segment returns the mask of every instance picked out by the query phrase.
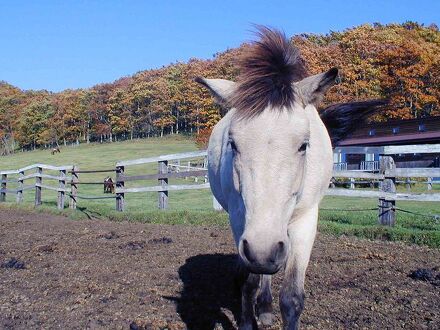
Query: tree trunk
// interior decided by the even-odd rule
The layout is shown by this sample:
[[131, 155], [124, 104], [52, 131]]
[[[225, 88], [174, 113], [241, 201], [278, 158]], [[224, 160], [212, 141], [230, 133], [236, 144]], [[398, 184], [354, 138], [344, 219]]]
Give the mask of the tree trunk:
[[181, 111], [177, 110], [176, 117], [176, 134], [179, 134], [179, 116], [180, 112]]

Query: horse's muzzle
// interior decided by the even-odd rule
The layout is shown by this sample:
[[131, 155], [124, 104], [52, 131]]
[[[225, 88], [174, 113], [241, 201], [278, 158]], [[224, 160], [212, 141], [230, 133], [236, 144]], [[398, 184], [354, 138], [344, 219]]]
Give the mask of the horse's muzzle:
[[257, 249], [253, 248], [249, 241], [246, 239], [241, 239], [238, 248], [240, 256], [244, 264], [249, 271], [253, 273], [260, 274], [273, 274], [279, 271], [284, 265], [286, 261], [287, 255], [287, 244], [282, 241], [276, 243], [267, 251], [257, 251]]

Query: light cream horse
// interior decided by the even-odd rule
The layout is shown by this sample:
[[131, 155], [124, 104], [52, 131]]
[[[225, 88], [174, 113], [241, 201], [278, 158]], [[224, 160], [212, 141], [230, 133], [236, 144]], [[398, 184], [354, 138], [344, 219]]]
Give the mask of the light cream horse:
[[[269, 325], [273, 322], [271, 286], [270, 276], [284, 267], [285, 273], [279, 299], [284, 329], [297, 329], [304, 302], [304, 279], [317, 229], [318, 205], [328, 187], [332, 174], [332, 147], [329, 135], [316, 107], [328, 89], [333, 85], [338, 74], [337, 68], [324, 73], [305, 78], [305, 69], [297, 51], [280, 31], [259, 27], [260, 40], [250, 45], [240, 62], [240, 75], [237, 83], [220, 79], [195, 78], [198, 82], [207, 87], [217, 100], [231, 109], [215, 127], [210, 138], [208, 147], [209, 177], [213, 194], [222, 206], [229, 214], [231, 227], [241, 262], [241, 318], [239, 322], [240, 329], [257, 329], [256, 312], [262, 324]], [[335, 141], [348, 132], [352, 118], [362, 119], [380, 104], [372, 102], [360, 102], [334, 106], [325, 110], [321, 116], [333, 127]]]

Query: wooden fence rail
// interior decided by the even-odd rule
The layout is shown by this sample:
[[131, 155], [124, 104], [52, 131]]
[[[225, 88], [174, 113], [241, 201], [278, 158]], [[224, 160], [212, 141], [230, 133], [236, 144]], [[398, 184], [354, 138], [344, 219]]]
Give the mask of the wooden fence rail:
[[[7, 194], [16, 194], [16, 202], [20, 204], [23, 200], [23, 192], [30, 189], [35, 189], [35, 206], [41, 205], [42, 199], [42, 189], [57, 191], [57, 208], [63, 210], [67, 194], [70, 208], [75, 209], [79, 199], [102, 199], [115, 198], [115, 207], [117, 211], [124, 211], [126, 194], [146, 192], [158, 192], [158, 209], [167, 209], [170, 197], [168, 192], [197, 189], [210, 189], [207, 182], [206, 151], [191, 152], [120, 161], [116, 163], [115, 168], [109, 169], [81, 170], [76, 166], [55, 166], [43, 164], [35, 164], [16, 170], [0, 171], [1, 179], [0, 202], [5, 202]], [[333, 172], [333, 179], [326, 194], [332, 196], [371, 198], [378, 198], [378, 223], [391, 226], [395, 224], [396, 201], [425, 201], [440, 202], [440, 193], [424, 193], [418, 194], [408, 193], [412, 183], [426, 183], [428, 191], [432, 189], [432, 185], [438, 183], [433, 181], [433, 177], [440, 177], [440, 168], [396, 168], [392, 156], [388, 155], [394, 152], [405, 153], [405, 149], [396, 147], [374, 150], [382, 152], [378, 173], [373, 171], [343, 170], [336, 168]], [[79, 174], [114, 172], [116, 177], [115, 184], [115, 194], [110, 196], [96, 196], [78, 195], [78, 189], [79, 185], [103, 184], [103, 182], [79, 180]], [[126, 175], [127, 168], [134, 165], [143, 165], [157, 163], [157, 172], [138, 175]], [[169, 184], [169, 180], [188, 177], [204, 177], [206, 182], [190, 184]], [[132, 182], [138, 182], [144, 180], [157, 180], [157, 185], [134, 187], [127, 186]], [[403, 183], [407, 188], [407, 193], [396, 193], [396, 183]], [[377, 184], [378, 190], [355, 189], [357, 184], [369, 184], [373, 189]], [[347, 179], [343, 183], [347, 184], [350, 189], [336, 188], [337, 179]], [[54, 187], [46, 184], [46, 180], [58, 180], [58, 186]], [[43, 174], [43, 170], [58, 171], [58, 175]], [[8, 188], [8, 183], [17, 183], [17, 189]], [[25, 185], [26, 180], [35, 179], [35, 183], [31, 185]], [[432, 148], [422, 148], [422, 152], [432, 152]], [[180, 160], [186, 160], [188, 165], [180, 165]], [[426, 178], [426, 181], [417, 181], [412, 179]], [[363, 148], [357, 148], [352, 151], [361, 152]], [[24, 174], [30, 170], [35, 170], [35, 173]], [[366, 147], [370, 153], [372, 147]], [[11, 178], [12, 174], [19, 177]], [[412, 148], [409, 152], [415, 152]]]
[[[70, 193], [70, 189], [66, 189], [66, 183], [72, 179], [66, 175], [67, 171], [72, 169], [73, 165], [63, 166], [57, 166], [42, 164], [33, 164], [17, 170], [12, 170], [0, 171], [2, 177], [0, 195], [0, 202], [6, 202], [6, 194], [16, 194], [16, 203], [23, 203], [23, 195], [25, 190], [35, 189], [34, 205], [38, 206], [42, 204], [42, 189], [57, 191], [57, 205], [58, 209], [64, 209], [65, 199], [66, 193]], [[43, 179], [55, 180], [58, 181], [58, 187], [54, 187], [43, 183]], [[59, 171], [59, 176], [51, 175], [43, 173], [43, 170]], [[8, 183], [17, 183], [17, 189], [9, 189], [7, 186]], [[26, 180], [35, 179], [35, 183], [32, 185], [24, 185]], [[35, 173], [25, 175], [25, 171], [36, 170]], [[8, 176], [17, 175], [18, 173], [18, 178], [8, 179]]]
[[[169, 185], [169, 179], [193, 177], [198, 177], [203, 176], [207, 178], [207, 168], [202, 169], [195, 166], [191, 166], [191, 161], [188, 161], [188, 166], [182, 166], [187, 170], [183, 172], [171, 171], [169, 169], [179, 165], [173, 164], [169, 164], [169, 161], [173, 161], [185, 159], [194, 159], [201, 158], [206, 159], [207, 154], [206, 151], [191, 152], [158, 156], [158, 157], [143, 158], [132, 160], [120, 161], [116, 163], [116, 211], [124, 211], [125, 207], [124, 199], [126, 193], [154, 192], [158, 192], [158, 208], [163, 210], [168, 208], [169, 195], [169, 191], [187, 190], [196, 189], [206, 189], [210, 187], [207, 182], [200, 184], [189, 184]], [[125, 175], [126, 168], [133, 165], [143, 165], [153, 163], [157, 163], [157, 173], [153, 174], [137, 175]], [[157, 180], [159, 185], [140, 187], [126, 187], [125, 183], [141, 180]], [[202, 163], [206, 165], [206, 161]]]

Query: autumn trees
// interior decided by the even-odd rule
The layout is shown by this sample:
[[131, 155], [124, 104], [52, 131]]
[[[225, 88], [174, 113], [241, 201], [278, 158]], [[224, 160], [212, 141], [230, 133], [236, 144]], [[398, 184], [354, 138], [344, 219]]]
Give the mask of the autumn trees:
[[[224, 113], [220, 107], [215, 104], [207, 91], [193, 81], [196, 76], [236, 79], [238, 72], [235, 63], [246, 44], [240, 47], [217, 54], [210, 60], [191, 59], [186, 63], [177, 63], [155, 70], [141, 71], [129, 77], [122, 78], [112, 83], [100, 84], [88, 89], [68, 90], [58, 93], [43, 91], [23, 91], [4, 82], [0, 82], [0, 154], [7, 154], [18, 148], [28, 149], [61, 144], [96, 141], [111, 141], [181, 133], [198, 134], [197, 142], [201, 145], [205, 144], [211, 129]], [[403, 24], [379, 25], [364, 25], [341, 32], [332, 32], [326, 35], [305, 34], [292, 37], [292, 41], [298, 46], [311, 74], [325, 71], [334, 66], [341, 68], [340, 83], [327, 94], [323, 106], [333, 103], [385, 97], [390, 99], [390, 108], [373, 119], [382, 121], [391, 118], [409, 118], [440, 115], [440, 33], [435, 25], [424, 27], [411, 21]]]
[[18, 120], [21, 115], [21, 110], [23, 102], [23, 93], [19, 89], [8, 84], [0, 81], [0, 154], [10, 154], [16, 147], [16, 131]]
[[305, 35], [295, 38], [309, 67], [312, 73], [323, 71], [332, 65], [341, 68], [341, 83], [329, 93], [326, 99], [327, 103], [381, 97], [390, 98], [390, 105], [388, 110], [374, 119], [385, 120], [389, 118], [395, 118], [406, 119], [427, 116], [440, 115], [440, 101], [439, 94], [440, 88], [438, 72], [440, 63], [440, 34], [436, 26], [424, 27], [415, 23], [409, 22], [401, 25], [393, 24], [385, 26], [378, 24], [373, 26], [365, 25], [347, 30], [342, 33], [335, 32], [325, 36]]

